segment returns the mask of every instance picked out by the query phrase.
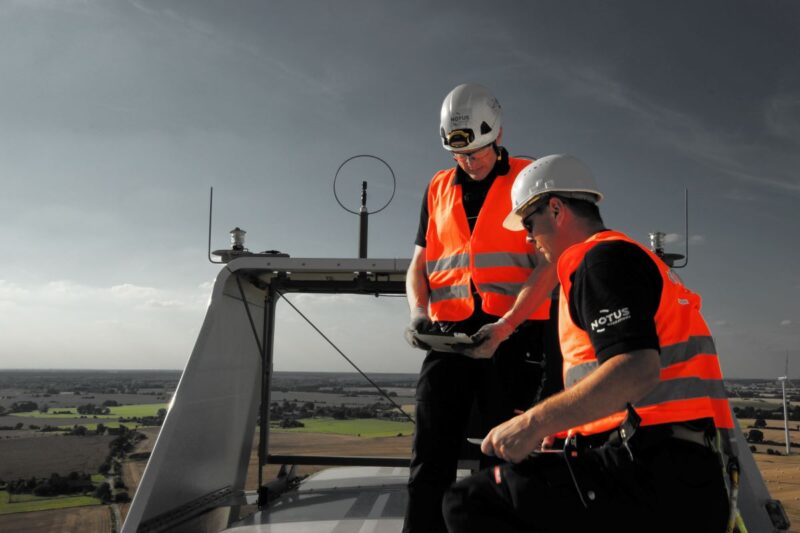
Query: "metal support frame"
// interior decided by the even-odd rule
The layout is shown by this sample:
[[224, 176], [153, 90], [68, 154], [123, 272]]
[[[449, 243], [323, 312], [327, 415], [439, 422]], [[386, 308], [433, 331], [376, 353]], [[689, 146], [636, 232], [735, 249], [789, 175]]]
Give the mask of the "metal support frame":
[[267, 455], [269, 436], [269, 409], [271, 394], [271, 384], [274, 343], [275, 312], [278, 293], [273, 283], [269, 284], [266, 288], [262, 326], [261, 342], [257, 333], [250, 309], [241, 284], [241, 277], [237, 275], [236, 280], [241, 297], [261, 358], [261, 398], [259, 410], [259, 442], [258, 455], [259, 459], [258, 476], [258, 504], [260, 508], [267, 503], [267, 492], [263, 480], [263, 465], [267, 463]]
[[268, 457], [269, 463], [274, 464], [308, 465], [329, 466], [370, 466], [393, 467], [407, 467], [410, 459], [401, 457], [376, 457], [354, 456], [343, 457], [337, 456], [319, 456], [297, 455], [269, 454]]
[[[405, 293], [405, 282], [383, 279], [359, 271], [352, 281], [336, 280], [291, 280], [284, 274], [279, 274], [267, 281], [241, 273], [236, 273], [236, 282], [261, 358], [261, 398], [259, 410], [258, 487], [258, 508], [264, 508], [269, 502], [272, 490], [263, 482], [263, 467], [267, 464], [378, 466], [408, 466], [408, 459], [395, 457], [342, 457], [290, 455], [279, 455], [269, 454], [269, 414], [275, 331], [275, 315], [278, 298], [284, 293], [308, 293], [329, 294], [346, 293], [372, 295]], [[264, 312], [260, 340], [242, 285], [242, 278], [265, 291]]]
[[259, 438], [258, 497], [258, 504], [260, 508], [267, 503], [267, 492], [264, 488], [263, 477], [263, 466], [266, 462], [269, 439], [269, 409], [271, 397], [271, 384], [274, 342], [275, 313], [277, 301], [277, 294], [274, 286], [270, 285], [266, 291], [262, 337], [264, 341], [264, 347], [262, 363], [261, 401], [259, 411], [260, 429]]

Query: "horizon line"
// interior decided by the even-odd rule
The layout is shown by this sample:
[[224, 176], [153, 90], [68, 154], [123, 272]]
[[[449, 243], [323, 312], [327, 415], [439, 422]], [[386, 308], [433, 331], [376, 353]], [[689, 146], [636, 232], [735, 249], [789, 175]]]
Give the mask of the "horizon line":
[[[149, 368], [143, 369], [129, 368], [125, 369], [103, 368], [0, 368], [0, 372], [77, 372], [84, 371], [107, 372], [175, 372], [182, 373], [184, 369], [163, 369]], [[357, 374], [359, 373], [354, 371], [330, 370], [285, 370], [276, 370], [273, 372], [318, 373]], [[724, 376], [722, 380], [743, 380], [747, 379], [752, 380], [777, 381], [779, 377], [753, 377], [731, 376]], [[418, 372], [388, 371], [366, 371], [367, 373], [380, 374], [418, 374]], [[800, 381], [799, 376], [796, 380]], [[792, 381], [791, 377], [788, 381]]]

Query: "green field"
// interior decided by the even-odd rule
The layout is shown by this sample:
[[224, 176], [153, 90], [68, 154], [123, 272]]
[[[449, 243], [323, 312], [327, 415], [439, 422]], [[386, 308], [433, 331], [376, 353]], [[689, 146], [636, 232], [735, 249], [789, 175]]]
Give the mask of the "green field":
[[87, 496], [62, 496], [51, 498], [42, 498], [27, 494], [11, 496], [7, 491], [0, 491], [0, 515], [16, 513], [37, 511], [94, 505], [99, 505], [102, 503], [99, 499]]
[[339, 420], [328, 418], [310, 418], [299, 420], [306, 426], [302, 428], [280, 429], [272, 429], [272, 431], [282, 431], [304, 433], [324, 433], [348, 435], [366, 437], [385, 437], [400, 435], [410, 435], [415, 427], [409, 422], [397, 422], [379, 419], [361, 419]]
[[732, 407], [738, 407], [742, 408], [751, 407], [764, 410], [773, 410], [781, 407], [781, 399], [763, 399], [759, 398], [755, 399], [750, 399], [730, 398], [729, 401]]
[[69, 414], [62, 414], [42, 413], [38, 411], [15, 413], [10, 414], [13, 416], [33, 418], [57, 419], [62, 418], [73, 419], [85, 416], [87, 420], [91, 420], [96, 419], [100, 420], [111, 419], [139, 417], [156, 416], [159, 409], [164, 408], [166, 409], [168, 404], [161, 403], [155, 404], [146, 404], [111, 407], [109, 415], [82, 415], [77, 412], [76, 408], [57, 408], [53, 410], [61, 412], [69, 411]]

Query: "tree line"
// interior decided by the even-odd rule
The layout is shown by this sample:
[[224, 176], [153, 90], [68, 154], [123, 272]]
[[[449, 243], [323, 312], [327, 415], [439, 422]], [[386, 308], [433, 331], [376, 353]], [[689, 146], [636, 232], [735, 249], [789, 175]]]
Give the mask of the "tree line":
[[[768, 409], [756, 408], [752, 406], [740, 407], [734, 406], [733, 411], [737, 418], [742, 419], [749, 419], [784, 420], [784, 415], [783, 406], [779, 404], [776, 408]], [[800, 405], [788, 407], [787, 413], [789, 420], [800, 421]]]
[[369, 404], [355, 406], [342, 404], [338, 405], [319, 405], [309, 401], [302, 403], [285, 400], [281, 403], [275, 402], [270, 403], [270, 420], [276, 421], [281, 427], [300, 427], [304, 425], [297, 419], [310, 418], [331, 418], [339, 420], [371, 418], [398, 419], [402, 416], [389, 403], [381, 401]]
[[[60, 495], [81, 494], [95, 490], [95, 486], [92, 482], [89, 474], [81, 472], [80, 473], [72, 471], [66, 476], [62, 476], [57, 473], [52, 473], [50, 477], [42, 478], [33, 477], [26, 479], [21, 479], [10, 481], [5, 484], [9, 493], [14, 494], [31, 493], [37, 496], [43, 497]], [[0, 481], [0, 486], [4, 484]]]

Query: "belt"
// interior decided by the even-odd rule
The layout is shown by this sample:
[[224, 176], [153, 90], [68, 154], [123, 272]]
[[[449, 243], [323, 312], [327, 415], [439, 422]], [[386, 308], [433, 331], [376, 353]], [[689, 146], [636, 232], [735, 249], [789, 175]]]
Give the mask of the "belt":
[[[682, 423], [674, 423], [640, 427], [630, 441], [632, 447], [642, 449], [661, 443], [670, 438], [686, 441], [705, 447], [710, 447], [706, 429], [694, 429]], [[580, 434], [572, 436], [574, 444], [577, 449], [598, 448], [608, 444], [620, 446], [621, 440], [616, 429], [586, 436]]]

